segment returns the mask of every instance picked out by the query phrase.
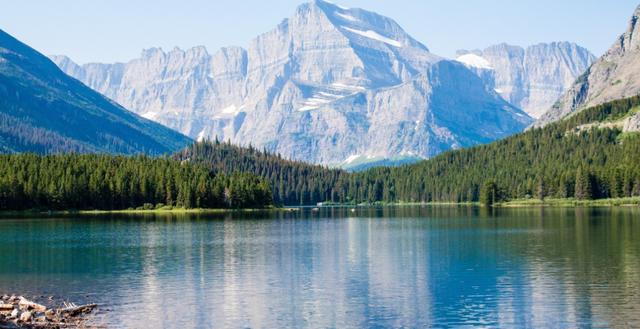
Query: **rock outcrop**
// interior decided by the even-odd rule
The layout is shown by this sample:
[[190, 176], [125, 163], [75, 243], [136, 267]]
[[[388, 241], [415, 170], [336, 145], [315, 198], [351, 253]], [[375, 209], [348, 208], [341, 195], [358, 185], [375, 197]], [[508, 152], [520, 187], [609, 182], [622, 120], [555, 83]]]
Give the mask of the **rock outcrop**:
[[544, 114], [573, 83], [591, 64], [596, 58], [586, 49], [570, 42], [554, 42], [534, 45], [526, 48], [504, 44], [495, 45], [482, 50], [467, 51], [463, 50], [459, 51], [457, 59], [475, 71], [488, 85], [493, 87], [505, 100], [528, 113], [532, 117], [537, 118]]
[[585, 72], [550, 110], [536, 122], [536, 126], [542, 126], [561, 119], [582, 109], [618, 99], [640, 95], [640, 25], [638, 21], [640, 14], [640, 5], [634, 13], [628, 27], [627, 31], [617, 39], [612, 47]]

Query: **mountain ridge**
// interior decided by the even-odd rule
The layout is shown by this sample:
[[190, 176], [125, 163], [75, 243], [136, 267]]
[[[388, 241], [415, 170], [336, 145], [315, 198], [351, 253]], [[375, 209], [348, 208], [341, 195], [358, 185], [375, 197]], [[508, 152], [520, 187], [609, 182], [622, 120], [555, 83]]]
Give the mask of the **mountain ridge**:
[[588, 50], [574, 43], [564, 41], [560, 42], [540, 43], [524, 47], [516, 46], [505, 43], [490, 46], [482, 50], [459, 50], [456, 60], [464, 63], [480, 76], [486, 83], [492, 86], [510, 103], [522, 109], [534, 118], [538, 118], [546, 112], [573, 83], [596, 59]]
[[532, 121], [525, 113], [507, 103], [463, 65], [430, 53], [427, 47], [410, 36], [392, 19], [361, 9], [350, 9], [322, 1], [315, 1], [298, 6], [294, 14], [271, 30], [256, 37], [246, 48], [227, 47], [210, 54], [202, 47], [165, 52], [156, 48], [144, 52], [143, 56], [122, 65], [94, 64], [75, 66], [63, 57], [52, 57], [68, 73], [143, 116], [164, 124], [196, 139], [215, 138], [243, 145], [253, 145], [290, 158], [324, 164], [338, 164], [353, 156], [390, 158], [403, 155], [428, 158], [447, 150], [489, 142], [519, 132]]
[[144, 152], [158, 154], [171, 152], [189, 143], [188, 138], [136, 115], [109, 99], [85, 86], [79, 81], [66, 75], [49, 59], [32, 48], [0, 30], [0, 97], [0, 151], [5, 152], [18, 152], [31, 151], [41, 153], [52, 153], [68, 151], [79, 152], [105, 152], [130, 154]]
[[637, 21], [640, 17], [640, 4], [630, 19], [627, 30], [620, 36], [616, 40], [609, 50], [601, 57], [582, 75], [577, 79], [569, 90], [534, 124], [538, 127], [544, 126], [588, 107], [599, 105], [607, 102], [640, 94], [640, 36], [640, 25]]

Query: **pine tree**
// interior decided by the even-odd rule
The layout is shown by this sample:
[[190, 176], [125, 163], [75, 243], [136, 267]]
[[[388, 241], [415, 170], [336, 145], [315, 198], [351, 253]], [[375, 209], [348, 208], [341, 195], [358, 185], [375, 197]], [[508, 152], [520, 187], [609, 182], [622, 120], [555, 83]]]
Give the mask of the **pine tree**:
[[497, 184], [493, 181], [488, 181], [483, 184], [480, 193], [480, 202], [484, 207], [489, 207], [495, 204], [498, 200], [498, 189]]
[[543, 201], [546, 198], [547, 194], [547, 189], [544, 178], [542, 178], [542, 177], [538, 179], [538, 181], [536, 193], [537, 198]]
[[574, 191], [576, 199], [581, 200], [591, 200], [593, 197], [591, 182], [589, 173], [585, 171], [581, 166], [576, 173], [576, 179]]

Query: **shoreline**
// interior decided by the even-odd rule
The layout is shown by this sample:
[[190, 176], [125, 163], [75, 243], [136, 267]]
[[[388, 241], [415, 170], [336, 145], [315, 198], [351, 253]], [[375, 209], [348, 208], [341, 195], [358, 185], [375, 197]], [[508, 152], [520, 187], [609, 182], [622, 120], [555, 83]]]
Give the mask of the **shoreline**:
[[19, 295], [9, 295], [5, 294], [0, 296], [0, 328], [79, 328], [92, 327], [87, 325], [91, 313], [98, 308], [98, 304], [92, 304], [78, 305], [65, 301], [55, 301], [52, 295], [47, 299], [45, 303], [35, 302]]
[[[478, 202], [400, 202], [394, 203], [348, 204], [329, 204], [321, 206], [292, 206], [272, 207], [261, 209], [208, 209], [198, 208], [192, 209], [178, 208], [168, 209], [164, 208], [158, 209], [134, 209], [112, 210], [54, 210], [50, 211], [44, 210], [12, 210], [0, 211], [0, 216], [52, 215], [87, 215], [126, 214], [134, 215], [143, 214], [206, 214], [277, 212], [296, 212], [306, 208], [313, 209], [348, 208], [353, 209], [383, 207], [421, 207], [425, 206], [444, 207], [484, 207]], [[561, 199], [521, 199], [499, 202], [489, 208], [538, 208], [542, 207], [555, 208], [581, 208], [626, 207], [640, 207], [640, 197], [630, 197], [628, 198], [615, 198], [591, 200]]]
[[614, 198], [590, 200], [579, 200], [570, 198], [568, 199], [547, 199], [543, 200], [535, 199], [524, 199], [514, 200], [497, 203], [493, 207], [500, 208], [515, 208], [538, 207], [569, 208], [589, 207], [591, 208], [614, 207], [640, 207], [640, 197], [629, 197], [627, 198]]
[[297, 211], [297, 209], [290, 207], [270, 207], [272, 208], [256, 209], [205, 209], [201, 208], [189, 209], [180, 208], [168, 209], [154, 209], [140, 210], [134, 209], [112, 210], [53, 210], [49, 211], [45, 210], [28, 210], [6, 211], [0, 211], [0, 216], [25, 215], [93, 215], [116, 214], [129, 214], [133, 215], [138, 214], [214, 214], [237, 213], [252, 213], [263, 212], [282, 211], [286, 212]]
[[[626, 197], [624, 198], [613, 198], [589, 200], [579, 200], [572, 198], [561, 198], [563, 199], [549, 198], [544, 200], [534, 199], [520, 199], [498, 202], [488, 207], [493, 208], [536, 208], [540, 207], [561, 208], [570, 208], [591, 207], [595, 208], [604, 207], [640, 207], [640, 197]], [[318, 208], [345, 207], [359, 208], [380, 207], [408, 207], [431, 206], [480, 207], [484, 207], [478, 202], [399, 202], [395, 203], [382, 203], [360, 204], [335, 204]]]

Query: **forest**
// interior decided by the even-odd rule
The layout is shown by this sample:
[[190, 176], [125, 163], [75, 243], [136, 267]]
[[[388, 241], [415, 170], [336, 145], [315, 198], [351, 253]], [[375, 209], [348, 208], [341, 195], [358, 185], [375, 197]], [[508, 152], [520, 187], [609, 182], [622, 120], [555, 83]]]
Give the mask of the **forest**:
[[352, 189], [348, 192], [349, 199], [358, 201], [415, 202], [482, 202], [486, 204], [514, 199], [539, 198], [574, 198], [583, 200], [640, 196], [640, 133], [623, 133], [619, 128], [606, 128], [587, 125], [592, 123], [617, 121], [638, 112], [640, 97], [633, 97], [586, 109], [565, 119], [542, 128], [533, 129], [500, 141], [468, 149], [447, 152], [432, 159], [412, 165], [395, 168], [377, 168], [354, 175], [350, 180]]
[[271, 186], [275, 203], [279, 205], [314, 205], [319, 202], [334, 201], [346, 201], [346, 188], [350, 176], [346, 171], [308, 164], [303, 162], [287, 160], [278, 155], [274, 155], [264, 151], [260, 151], [252, 147], [239, 147], [226, 142], [217, 141], [205, 141], [196, 143], [175, 155], [176, 159], [180, 161], [189, 161], [206, 166], [219, 173], [229, 173], [235, 171], [251, 172], [269, 181]]
[[118, 209], [172, 207], [189, 208], [259, 208], [271, 205], [314, 205], [319, 202], [349, 203], [478, 202], [488, 205], [498, 202], [517, 199], [573, 198], [583, 200], [640, 196], [640, 134], [622, 132], [619, 128], [598, 126], [592, 123], [613, 122], [637, 113], [640, 108], [640, 97], [632, 97], [587, 109], [543, 128], [536, 128], [500, 141], [467, 149], [447, 152], [429, 160], [399, 167], [379, 167], [356, 173], [291, 160], [249, 147], [245, 148], [217, 141], [198, 142], [171, 157], [150, 158], [146, 156], [78, 155], [74, 154], [41, 156], [32, 154], [0, 155], [0, 209]]
[[380, 167], [353, 174], [344, 171], [292, 161], [251, 148], [243, 148], [216, 141], [196, 143], [177, 155], [176, 159], [189, 160], [208, 166], [217, 172], [226, 173], [236, 170], [249, 171], [264, 178], [271, 183], [275, 203], [289, 205], [308, 205], [320, 202], [352, 203], [447, 202], [481, 202], [486, 204], [515, 199], [540, 198], [574, 198], [584, 200], [636, 196], [640, 196], [640, 135], [636, 133], [624, 133], [619, 129], [584, 126], [596, 122], [612, 122], [637, 112], [640, 105], [640, 97], [632, 97], [587, 109], [566, 119], [542, 128], [533, 129], [500, 141], [467, 149], [447, 152], [432, 159], [399, 167]]
[[18, 210], [35, 209], [58, 210], [110, 210], [172, 208], [263, 208], [272, 204], [271, 190], [267, 181], [250, 173], [231, 172], [227, 174], [215, 174], [205, 167], [188, 163], [182, 163], [169, 158], [152, 158], [144, 156], [78, 155], [74, 154], [41, 156], [33, 154], [18, 154], [14, 155], [0, 155], [0, 210]]

